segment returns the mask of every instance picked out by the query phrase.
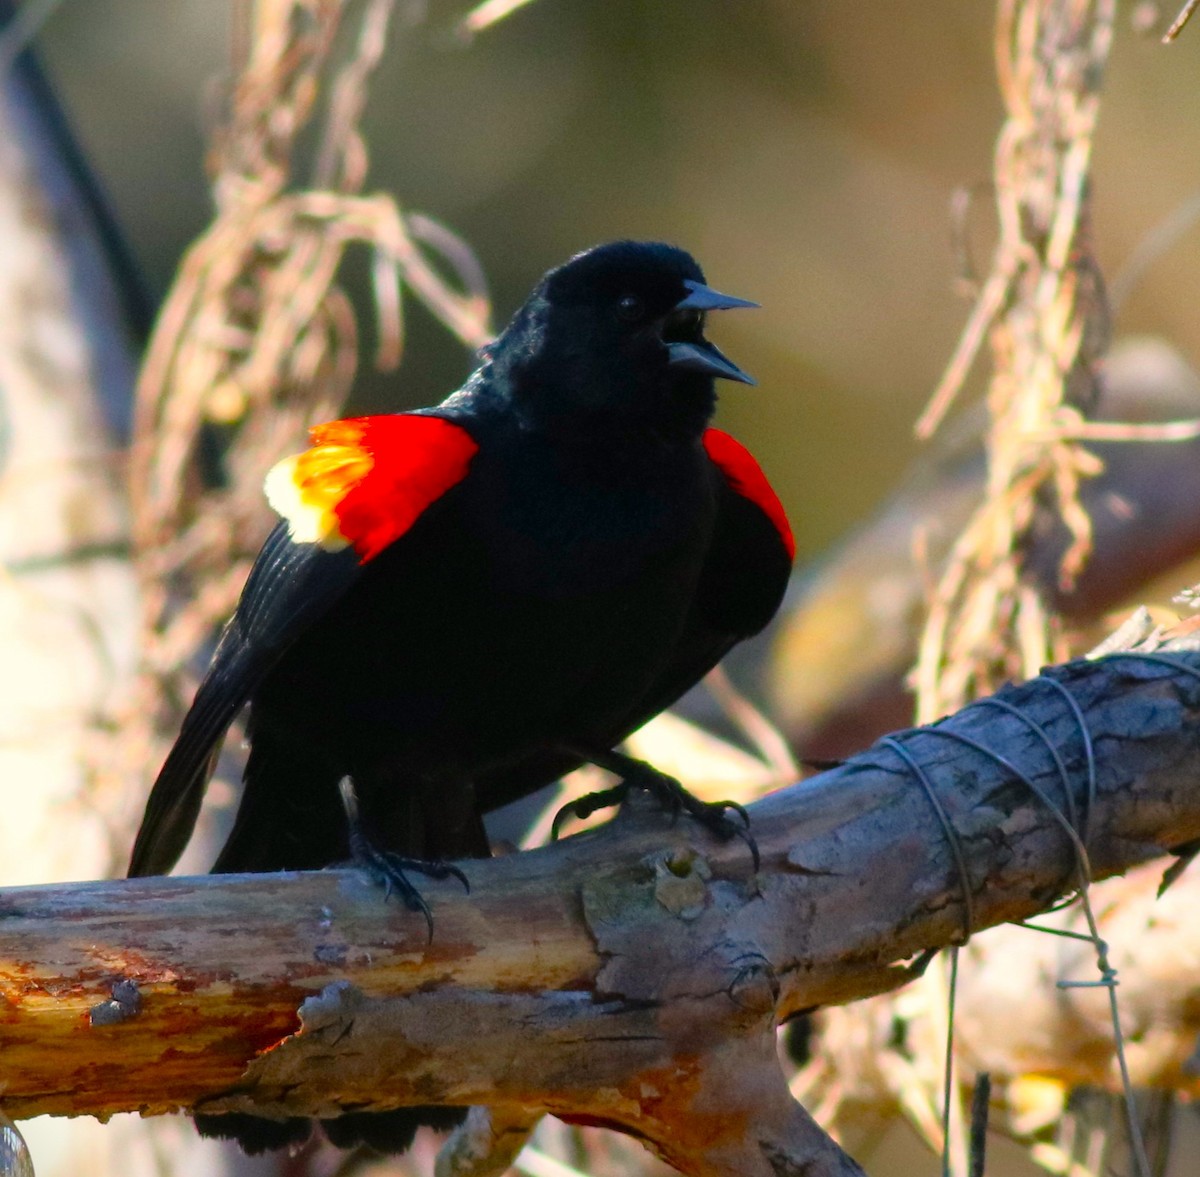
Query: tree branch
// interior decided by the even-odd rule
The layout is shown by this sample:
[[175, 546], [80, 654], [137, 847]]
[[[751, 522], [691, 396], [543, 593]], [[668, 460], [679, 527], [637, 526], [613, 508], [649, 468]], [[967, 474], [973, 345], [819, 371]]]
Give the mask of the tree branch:
[[[468, 896], [453, 881], [424, 884], [437, 924], [430, 944], [422, 921], [350, 872], [138, 880], [13, 889], [0, 894], [0, 1049], [4, 1108], [12, 1116], [186, 1109], [329, 1115], [344, 1109], [438, 1103], [533, 1109], [629, 1131], [687, 1174], [860, 1173], [791, 1099], [775, 1055], [775, 1026], [806, 1009], [888, 991], [911, 977], [929, 951], [961, 938], [964, 907], [955, 859], [923, 789], [892, 748], [878, 747], [818, 778], [778, 791], [750, 809], [763, 864], [756, 876], [744, 843], [715, 844], [698, 827], [634, 806], [608, 826], [541, 850], [464, 865], [473, 886]], [[1200, 836], [1200, 654], [1173, 654], [1189, 671], [1127, 658], [1072, 663], [1047, 672], [1078, 701], [1095, 751], [1095, 798], [1088, 820], [1093, 871], [1102, 878]], [[984, 702], [901, 738], [936, 786], [966, 855], [976, 929], [1034, 914], [1074, 885], [1078, 873], [1068, 840], [1047, 807], [1003, 763], [945, 736], [948, 731], [1001, 751], [1062, 806], [1062, 781], [1044, 742], [1020, 716]], [[1087, 756], [1078, 721], [1060, 691], [1039, 679], [1000, 696], [1042, 726], [1065, 762], [1080, 809], [1086, 805]]]

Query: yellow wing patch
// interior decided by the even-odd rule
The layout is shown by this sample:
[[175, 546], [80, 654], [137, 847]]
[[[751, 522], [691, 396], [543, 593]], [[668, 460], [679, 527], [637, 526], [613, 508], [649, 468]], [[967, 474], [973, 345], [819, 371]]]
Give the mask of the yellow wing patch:
[[312, 446], [302, 453], [281, 460], [265, 475], [264, 490], [271, 507], [287, 522], [292, 540], [298, 543], [315, 543], [330, 551], [342, 549], [351, 541], [341, 532], [336, 509], [349, 491], [361, 484], [373, 468], [374, 459], [362, 443], [365, 430], [357, 420], [339, 420], [313, 427], [310, 432]]
[[264, 485], [269, 502], [286, 522], [293, 542], [319, 545], [330, 552], [352, 546], [365, 564], [398, 540], [434, 502], [464, 478], [479, 445], [461, 425], [435, 415], [401, 413], [346, 419], [315, 426], [310, 432], [311, 449], [279, 462], [268, 474]]

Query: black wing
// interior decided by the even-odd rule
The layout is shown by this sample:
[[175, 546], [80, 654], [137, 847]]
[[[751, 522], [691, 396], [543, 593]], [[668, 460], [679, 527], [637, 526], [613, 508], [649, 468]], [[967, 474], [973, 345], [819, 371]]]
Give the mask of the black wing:
[[276, 525], [255, 561], [235, 613], [224, 632], [180, 732], [152, 788], [127, 871], [130, 877], [167, 873], [177, 861], [191, 835], [222, 740], [235, 717], [288, 647], [358, 579], [362, 569], [353, 547], [331, 552], [313, 543], [297, 544], [291, 540], [286, 522]]
[[[330, 422], [310, 430], [311, 449], [278, 464], [266, 477], [267, 496], [286, 519], [274, 528], [256, 559], [234, 616], [223, 635], [177, 740], [153, 786], [131, 859], [130, 876], [164, 873], [177, 861], [194, 827], [214, 758], [231, 722], [286, 650], [358, 580], [364, 563], [397, 541], [433, 502], [463, 478], [478, 446], [466, 428], [434, 413], [385, 415]], [[298, 524], [306, 538], [316, 522], [314, 542], [294, 542], [289, 528]], [[351, 544], [335, 550], [326, 545], [334, 533]], [[330, 503], [336, 503], [335, 520], [328, 519]]]

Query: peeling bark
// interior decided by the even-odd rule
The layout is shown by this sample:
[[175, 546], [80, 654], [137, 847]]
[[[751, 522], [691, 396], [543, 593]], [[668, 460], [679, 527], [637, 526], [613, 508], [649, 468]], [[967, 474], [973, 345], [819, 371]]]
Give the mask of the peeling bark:
[[[0, 894], [0, 1036], [5, 1108], [11, 1115], [157, 1113], [183, 1108], [314, 1114], [415, 1103], [485, 1105], [620, 1127], [687, 1174], [860, 1173], [791, 1099], [775, 1054], [775, 1026], [801, 1011], [891, 990], [911, 977], [926, 953], [961, 937], [964, 907], [954, 858], [923, 790], [891, 748], [877, 746], [832, 772], [777, 792], [750, 809], [763, 864], [756, 875], [744, 843], [715, 844], [701, 829], [635, 805], [607, 826], [544, 849], [466, 865], [472, 893], [447, 880], [424, 885], [435, 914], [434, 939], [427, 944], [424, 923], [350, 871], [127, 881], [13, 889]], [[1090, 851], [1097, 877], [1121, 871], [1200, 835], [1200, 654], [1180, 653], [1197, 674], [1130, 659], [1072, 663], [1050, 672], [1083, 709], [1096, 753]], [[966, 853], [976, 929], [1034, 914], [1074, 884], [1075, 866], [1066, 837], [1046, 807], [1002, 764], [938, 733], [956, 732], [1002, 751], [1062, 805], [1062, 783], [1045, 746], [1021, 718], [985, 702], [903, 740], [935, 785]], [[1067, 765], [1078, 805], [1084, 805], [1086, 763], [1079, 725], [1059, 692], [1036, 680], [1001, 696], [1042, 725]]]

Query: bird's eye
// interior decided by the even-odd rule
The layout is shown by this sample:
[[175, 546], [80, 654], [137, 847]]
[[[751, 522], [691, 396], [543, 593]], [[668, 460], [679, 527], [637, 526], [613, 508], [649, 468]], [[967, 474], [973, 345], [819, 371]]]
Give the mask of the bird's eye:
[[635, 294], [627, 293], [618, 300], [617, 311], [620, 318], [627, 321], [637, 320], [643, 316], [644, 306], [642, 299]]

